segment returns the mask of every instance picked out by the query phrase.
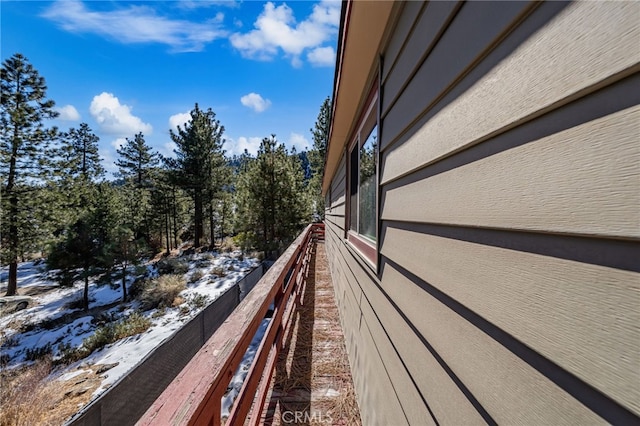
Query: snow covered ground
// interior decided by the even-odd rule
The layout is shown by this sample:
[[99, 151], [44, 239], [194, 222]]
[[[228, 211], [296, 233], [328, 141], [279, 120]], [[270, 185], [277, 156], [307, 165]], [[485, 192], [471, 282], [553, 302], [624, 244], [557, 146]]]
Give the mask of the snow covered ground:
[[[100, 285], [93, 281], [89, 288], [90, 312], [84, 315], [80, 310], [68, 308], [69, 303], [82, 297], [83, 283], [78, 283], [73, 288], [61, 287], [49, 277], [43, 264], [28, 262], [19, 265], [18, 273], [19, 293], [33, 296], [34, 302], [25, 310], [0, 316], [0, 358], [5, 368], [14, 368], [30, 364], [29, 358], [37, 348], [50, 348], [53, 358], [60, 357], [63, 349], [80, 347], [85, 339], [92, 335], [104, 318], [116, 319], [123, 318], [140, 309], [140, 302], [135, 300], [124, 303], [117, 303], [122, 297], [121, 280], [117, 279], [112, 283]], [[103, 374], [104, 380], [92, 397], [96, 398], [132, 368], [156, 347], [201, 311], [204, 306], [213, 301], [259, 264], [257, 259], [242, 257], [240, 251], [228, 254], [204, 253], [181, 257], [180, 260], [187, 260], [190, 268], [184, 275], [187, 281], [187, 288], [179, 294], [185, 302], [178, 306], [161, 310], [153, 309], [140, 313], [150, 320], [152, 325], [146, 332], [126, 338], [109, 345], [56, 373], [57, 380], [67, 380], [82, 373], [84, 368], [103, 365], [111, 367]], [[252, 347], [254, 352], [261, 336], [257, 336], [230, 387], [239, 389], [239, 377], [249, 368]], [[8, 268], [0, 268], [0, 292], [5, 292]], [[146, 276], [158, 275], [154, 265], [148, 263]], [[94, 316], [98, 306], [114, 305]], [[136, 268], [130, 268], [129, 285], [137, 278], [133, 274]], [[265, 321], [259, 329], [263, 332], [266, 327]], [[224, 405], [227, 411], [231, 400]], [[206, 296], [206, 303], [201, 303]]]

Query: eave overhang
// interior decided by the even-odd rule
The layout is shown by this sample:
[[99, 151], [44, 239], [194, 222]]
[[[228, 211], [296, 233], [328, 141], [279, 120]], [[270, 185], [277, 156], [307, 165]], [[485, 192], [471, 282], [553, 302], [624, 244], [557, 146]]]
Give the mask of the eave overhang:
[[333, 105], [329, 141], [327, 147], [322, 192], [325, 196], [339, 163], [341, 155], [349, 141], [349, 137], [355, 124], [368, 90], [377, 71], [377, 65], [382, 43], [391, 17], [394, 1], [372, 1], [350, 0], [343, 3], [343, 18], [339, 43], [333, 94]]

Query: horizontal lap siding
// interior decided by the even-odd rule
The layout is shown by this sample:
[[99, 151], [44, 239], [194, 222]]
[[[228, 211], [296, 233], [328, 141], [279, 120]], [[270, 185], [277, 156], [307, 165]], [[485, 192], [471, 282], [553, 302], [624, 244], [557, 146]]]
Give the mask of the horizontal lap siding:
[[[478, 315], [575, 375], [594, 386], [638, 409], [640, 374], [638, 369], [637, 344], [640, 340], [638, 301], [636, 294], [640, 291], [636, 273], [484, 245], [389, 227], [386, 232], [382, 253], [388, 259], [414, 274], [467, 309]], [[424, 311], [419, 304], [405, 311], [416, 318]], [[405, 251], [413, 253], [412, 257], [402, 256]], [[514, 379], [526, 387], [527, 381]]]
[[341, 235], [344, 235], [345, 221], [345, 214], [346, 200], [345, 195], [346, 185], [345, 181], [346, 177], [346, 163], [343, 155], [335, 175], [331, 183], [330, 190], [327, 194], [328, 199], [325, 204], [325, 221], [335, 226], [336, 231]]
[[[388, 355], [390, 344], [379, 331], [380, 325], [371, 315], [372, 309], [363, 307], [367, 304], [359, 284], [363, 281], [363, 276], [354, 276], [354, 269], [358, 275], [363, 273], [354, 257], [346, 251], [343, 239], [344, 231], [326, 217], [326, 238], [327, 250], [336, 299], [352, 371], [358, 373], [353, 375], [356, 392], [364, 424], [378, 425], [397, 424], [409, 424], [397, 396], [393, 381], [386, 372], [386, 363], [400, 364], [400, 360], [396, 358], [395, 363], [383, 358], [378, 351]], [[404, 376], [405, 382], [409, 380], [408, 376]], [[414, 399], [417, 393], [413, 391]]]
[[[326, 242], [334, 287], [347, 347], [364, 424], [382, 425], [393, 424], [435, 424], [425, 401], [426, 397], [432, 398], [433, 408], [453, 423], [482, 424], [482, 419], [467, 399], [448, 377], [446, 373], [404, 320], [399, 311], [380, 319], [378, 312], [386, 312], [389, 302], [379, 287], [376, 277], [345, 242], [343, 229], [335, 225], [328, 212], [336, 212], [336, 200], [341, 197], [342, 191], [336, 191], [332, 185], [331, 199], [327, 199]], [[443, 407], [452, 402], [460, 406], [456, 412], [446, 413]], [[339, 169], [334, 180], [340, 180], [345, 171]]]
[[[382, 177], [384, 183], [481, 141], [492, 133], [503, 130], [572, 98], [580, 91], [592, 89], [612, 77], [636, 67], [640, 58], [638, 43], [640, 35], [638, 4], [624, 2], [591, 2], [571, 4], [558, 12], [557, 16], [549, 17], [550, 12], [562, 6], [558, 3], [545, 3], [534, 10], [525, 22], [512, 30], [502, 42], [491, 50], [483, 61], [467, 74], [459, 85], [468, 86], [462, 94], [450, 88], [452, 96], [444, 98], [429, 111], [428, 120], [411, 129], [411, 138], [393, 147], [386, 154]], [[468, 18], [457, 28], [458, 17], [455, 18], [441, 39], [442, 54], [435, 48], [385, 118], [383, 129], [382, 145], [384, 149], [404, 130], [408, 120], [423, 113], [426, 103], [445, 90], [450, 82], [449, 78], [462, 70], [464, 66], [450, 57], [458, 58], [458, 52], [464, 53], [471, 47], [464, 47], [465, 41], [488, 40], [493, 37], [481, 37], [488, 31], [496, 31], [494, 25], [479, 27], [483, 20]], [[462, 7], [460, 15], [471, 5], [489, 15], [504, 8], [503, 3], [471, 2]], [[453, 31], [462, 31], [463, 23], [465, 38], [453, 33], [450, 43], [446, 36]], [[394, 93], [384, 92], [383, 98], [394, 97]]]
[[[379, 279], [342, 274], [340, 280], [360, 280], [358, 293], [368, 305], [359, 307], [374, 342], [387, 347], [382, 360], [393, 383], [401, 384], [408, 373], [423, 402], [398, 394], [406, 416], [427, 406], [440, 424], [474, 423], [480, 419], [508, 424], [625, 423], [640, 413], [640, 277], [637, 259], [640, 252], [640, 184], [639, 33], [640, 4], [628, 2], [529, 3], [473, 2], [460, 4], [432, 2], [423, 7], [407, 3], [382, 59], [381, 221]], [[344, 242], [344, 233], [335, 236], [334, 263], [364, 269]]]
[[[596, 424], [602, 422], [595, 414], [568, 395], [525, 362], [513, 356], [510, 351], [478, 329], [440, 301], [418, 288], [404, 274], [385, 264], [383, 278], [395, 290], [392, 294], [396, 299], [398, 305], [457, 377], [498, 424], [534, 424], [560, 424]], [[455, 400], [444, 400], [446, 413], [436, 417], [443, 424], [467, 424], [464, 422], [453, 422], [446, 419], [460, 409]]]
[[[440, 223], [495, 228], [504, 228], [533, 231], [640, 238], [640, 192], [637, 185], [640, 151], [638, 128], [640, 121], [640, 107], [635, 106], [496, 154], [424, 179], [405, 184], [386, 191], [386, 205], [381, 219], [417, 222]], [[416, 197], [416, 194], [428, 194], [428, 197]]]

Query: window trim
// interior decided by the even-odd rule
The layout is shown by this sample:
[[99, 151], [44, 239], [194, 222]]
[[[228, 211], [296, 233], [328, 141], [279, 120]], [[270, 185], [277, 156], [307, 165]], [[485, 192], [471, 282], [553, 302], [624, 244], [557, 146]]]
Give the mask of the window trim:
[[[379, 239], [380, 235], [379, 216], [380, 193], [379, 189], [380, 155], [380, 136], [381, 132], [380, 121], [380, 108], [379, 95], [380, 91], [378, 77], [375, 77], [373, 86], [370, 90], [366, 102], [358, 120], [358, 124], [351, 136], [350, 141], [346, 148], [345, 154], [347, 166], [347, 175], [345, 192], [348, 205], [346, 210], [347, 214], [345, 218], [345, 237], [350, 246], [355, 249], [356, 253], [371, 266], [376, 270], [379, 263]], [[376, 151], [376, 177], [375, 192], [376, 196], [375, 205], [375, 241], [351, 228], [352, 215], [354, 211], [352, 200], [352, 178], [353, 174], [351, 156], [355, 148], [359, 149], [366, 140], [362, 141], [363, 130], [373, 121], [371, 131], [375, 129], [378, 143]], [[366, 133], [365, 138], [369, 137], [371, 133]], [[359, 156], [358, 158], [358, 177], [359, 175]], [[358, 215], [358, 211], [355, 207], [355, 214]], [[356, 220], [356, 230], [358, 225]]]

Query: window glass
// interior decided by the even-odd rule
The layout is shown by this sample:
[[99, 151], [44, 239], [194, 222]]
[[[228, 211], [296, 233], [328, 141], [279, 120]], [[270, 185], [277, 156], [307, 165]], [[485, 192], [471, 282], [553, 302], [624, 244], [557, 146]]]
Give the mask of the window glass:
[[358, 162], [359, 152], [357, 143], [350, 154], [350, 206], [351, 206], [350, 223], [349, 225], [350, 229], [357, 232], [358, 228], [357, 226], [358, 220], [357, 212], [358, 200]]
[[375, 241], [376, 237], [376, 204], [377, 182], [377, 126], [374, 126], [364, 143], [360, 146], [359, 153], [358, 206], [358, 233]]

